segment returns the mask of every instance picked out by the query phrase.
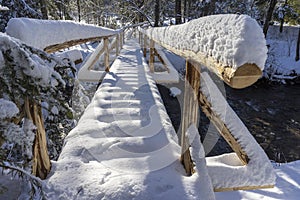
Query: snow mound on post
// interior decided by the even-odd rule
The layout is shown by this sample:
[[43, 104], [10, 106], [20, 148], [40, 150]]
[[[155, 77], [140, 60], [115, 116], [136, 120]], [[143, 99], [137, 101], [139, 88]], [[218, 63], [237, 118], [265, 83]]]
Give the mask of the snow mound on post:
[[60, 44], [68, 41], [88, 38], [108, 36], [116, 34], [119, 31], [108, 28], [73, 22], [75, 21], [59, 20], [43, 20], [24, 18], [13, 18], [10, 19], [6, 28], [6, 33], [11, 36], [21, 40], [28, 45], [41, 49], [43, 49], [51, 45]]
[[196, 53], [201, 53], [208, 57], [213, 57], [218, 62], [225, 66], [231, 66], [234, 70], [247, 63], [250, 64], [255, 64], [263, 71], [267, 56], [267, 50], [265, 38], [261, 28], [255, 20], [246, 15], [226, 14], [220, 15], [212, 15], [193, 20], [187, 23], [180, 25], [150, 29], [146, 29], [146, 34], [152, 36], [152, 39], [158, 40], [179, 50], [187, 50]]

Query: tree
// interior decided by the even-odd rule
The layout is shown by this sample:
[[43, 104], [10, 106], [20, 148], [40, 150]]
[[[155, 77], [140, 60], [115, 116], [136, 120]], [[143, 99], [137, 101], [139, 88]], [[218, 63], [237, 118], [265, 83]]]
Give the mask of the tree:
[[154, 27], [158, 27], [159, 26], [160, 14], [160, 0], [156, 0], [155, 3], [155, 20]]
[[175, 23], [177, 24], [181, 24], [182, 22], [181, 7], [181, 0], [175, 0]]
[[268, 9], [264, 24], [263, 28], [263, 32], [266, 38], [268, 30], [270, 22], [272, 19], [273, 12], [277, 3], [277, 0], [270, 0], [269, 8]]

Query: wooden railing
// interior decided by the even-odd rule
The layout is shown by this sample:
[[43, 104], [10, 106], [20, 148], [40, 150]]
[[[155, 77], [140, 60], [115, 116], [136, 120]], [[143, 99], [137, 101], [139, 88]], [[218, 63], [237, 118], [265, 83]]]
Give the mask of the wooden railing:
[[[249, 158], [237, 140], [233, 135], [220, 117], [213, 110], [210, 102], [208, 101], [206, 96], [200, 91], [200, 75], [201, 67], [207, 68], [214, 72], [222, 80], [230, 86], [234, 88], [242, 88], [253, 84], [261, 75], [261, 70], [254, 64], [246, 64], [233, 72], [227, 67], [226, 69], [212, 59], [201, 55], [198, 53], [191, 52], [184, 50], [177, 49], [172, 46], [166, 44], [161, 40], [157, 39], [154, 35], [148, 34], [141, 27], [139, 30], [139, 41], [141, 45], [144, 57], [146, 57], [148, 47], [149, 49], [149, 65], [150, 71], [154, 71], [154, 60], [156, 50], [154, 45], [160, 45], [164, 47], [168, 50], [184, 58], [186, 62], [185, 86], [183, 108], [183, 115], [181, 133], [181, 146], [182, 150], [181, 155], [181, 161], [188, 175], [192, 175], [194, 166], [189, 149], [190, 143], [188, 136], [186, 134], [188, 128], [193, 124], [198, 127], [199, 114], [198, 110], [200, 106], [202, 110], [214, 125], [218, 131], [232, 148], [239, 158], [242, 164], [247, 165], [249, 161]], [[233, 73], [230, 79], [228, 79], [229, 75], [225, 73]]]

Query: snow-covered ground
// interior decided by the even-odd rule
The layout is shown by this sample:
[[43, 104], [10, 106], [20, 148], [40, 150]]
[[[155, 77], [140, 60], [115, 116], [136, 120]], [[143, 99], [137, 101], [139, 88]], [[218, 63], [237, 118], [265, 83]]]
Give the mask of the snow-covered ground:
[[300, 61], [295, 62], [295, 58], [296, 46], [299, 27], [295, 27], [285, 26], [282, 33], [279, 32], [279, 26], [270, 26], [267, 37], [268, 53], [268, 58], [266, 64], [264, 76], [271, 80], [275, 80], [290, 79], [300, 76]]

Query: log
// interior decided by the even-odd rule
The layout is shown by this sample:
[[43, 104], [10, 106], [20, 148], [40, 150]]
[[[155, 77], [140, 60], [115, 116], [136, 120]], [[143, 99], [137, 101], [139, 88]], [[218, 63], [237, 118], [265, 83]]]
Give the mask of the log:
[[181, 149], [182, 147], [181, 156], [181, 161], [185, 169], [188, 176], [192, 175], [194, 172], [194, 166], [191, 157], [189, 149], [190, 143], [189, 139], [186, 135], [186, 131], [191, 124], [198, 124], [199, 114], [199, 107], [198, 103], [200, 84], [200, 72], [197, 70], [201, 67], [193, 67], [199, 64], [190, 60], [186, 62], [186, 73], [185, 86], [184, 97], [183, 112], [183, 116], [181, 130]]
[[214, 192], [225, 192], [229, 191], [244, 190], [254, 190], [261, 189], [274, 188], [274, 185], [263, 185], [261, 186], [247, 186], [241, 187], [225, 188], [214, 188]]
[[[253, 84], [262, 76], [262, 72], [267, 56], [267, 51], [265, 39], [263, 34], [261, 28], [254, 19], [246, 15], [214, 15], [196, 19], [181, 25], [177, 25], [166, 27], [157, 27], [145, 29], [138, 29], [150, 39], [154, 40], [156, 43], [187, 60], [191, 59], [206, 67], [232, 88], [244, 88]], [[224, 24], [230, 24], [229, 30], [223, 30]]]
[[198, 52], [198, 54], [188, 50], [179, 50], [169, 45], [163, 43], [158, 40], [153, 39], [156, 43], [176, 54], [186, 59], [192, 59], [196, 62], [203, 66], [206, 66], [209, 70], [213, 72], [222, 80], [232, 88], [241, 89], [249, 86], [253, 84], [262, 76], [262, 72], [260, 68], [255, 64], [249, 64], [247, 63], [237, 68], [236, 70], [228, 66], [224, 66], [220, 63], [219, 63], [211, 57], [207, 57], [202, 53]]

